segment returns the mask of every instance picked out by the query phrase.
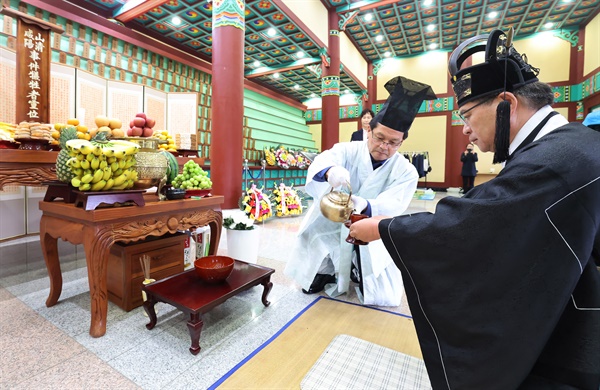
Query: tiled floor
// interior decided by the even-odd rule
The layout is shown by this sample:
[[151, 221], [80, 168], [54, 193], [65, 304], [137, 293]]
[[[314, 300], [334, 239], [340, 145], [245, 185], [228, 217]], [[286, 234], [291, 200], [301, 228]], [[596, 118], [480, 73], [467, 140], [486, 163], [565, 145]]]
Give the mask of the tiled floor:
[[[277, 270], [271, 279], [274, 285], [269, 297], [271, 304], [267, 309], [261, 303], [262, 287], [254, 288], [230, 299], [203, 316], [204, 325], [200, 342], [202, 349], [199, 355], [193, 356], [188, 351], [190, 340], [184, 315], [172, 307], [161, 303], [157, 304], [158, 323], [151, 332], [144, 327], [148, 320], [141, 307], [127, 312], [109, 302], [106, 336], [93, 339], [89, 334], [90, 308], [89, 289], [83, 248], [58, 240], [63, 276], [63, 290], [57, 305], [47, 308], [44, 303], [49, 293], [49, 282], [38, 237], [29, 237], [0, 243], [0, 389], [203, 389], [208, 387], [273, 335], [317, 296], [303, 294], [298, 285], [283, 274], [290, 247], [302, 217], [270, 219], [262, 225], [258, 263]], [[407, 212], [432, 211], [440, 197], [439, 193], [434, 201], [414, 200]], [[223, 233], [218, 254], [227, 254], [226, 234]], [[338, 298], [357, 303], [356, 293], [351, 292]], [[408, 314], [408, 307], [404, 304], [391, 310]]]

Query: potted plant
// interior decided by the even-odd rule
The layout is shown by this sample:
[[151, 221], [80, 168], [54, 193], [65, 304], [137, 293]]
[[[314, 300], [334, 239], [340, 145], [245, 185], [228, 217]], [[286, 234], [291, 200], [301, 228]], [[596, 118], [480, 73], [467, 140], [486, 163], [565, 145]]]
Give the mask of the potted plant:
[[249, 218], [244, 212], [237, 212], [228, 217], [223, 220], [223, 226], [226, 230], [227, 238], [227, 246], [228, 256], [237, 260], [241, 260], [250, 263], [256, 263], [258, 258], [258, 252], [260, 237], [258, 227], [254, 225], [254, 219]]

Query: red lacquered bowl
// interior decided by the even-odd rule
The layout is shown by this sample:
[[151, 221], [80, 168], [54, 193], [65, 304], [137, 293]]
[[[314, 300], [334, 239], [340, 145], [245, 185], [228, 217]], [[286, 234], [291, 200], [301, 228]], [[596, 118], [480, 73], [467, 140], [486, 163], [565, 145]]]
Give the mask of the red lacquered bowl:
[[206, 197], [211, 196], [211, 193], [212, 189], [187, 189], [185, 194], [185, 198], [191, 198], [192, 196], [199, 197]]
[[204, 281], [211, 283], [218, 283], [226, 280], [233, 270], [234, 266], [234, 259], [227, 256], [221, 256], [214, 255], [210, 256], [202, 257], [195, 260], [194, 265], [196, 274]]

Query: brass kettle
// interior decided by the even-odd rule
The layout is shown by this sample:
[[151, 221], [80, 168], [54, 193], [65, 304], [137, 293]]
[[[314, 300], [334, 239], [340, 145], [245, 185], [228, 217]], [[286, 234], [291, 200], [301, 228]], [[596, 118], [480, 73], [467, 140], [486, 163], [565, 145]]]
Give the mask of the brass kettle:
[[330, 192], [323, 196], [320, 201], [320, 209], [322, 214], [328, 219], [334, 222], [344, 222], [348, 220], [353, 211], [354, 205], [351, 199], [351, 191], [349, 183], [348, 185], [350, 191], [347, 193], [331, 188]]

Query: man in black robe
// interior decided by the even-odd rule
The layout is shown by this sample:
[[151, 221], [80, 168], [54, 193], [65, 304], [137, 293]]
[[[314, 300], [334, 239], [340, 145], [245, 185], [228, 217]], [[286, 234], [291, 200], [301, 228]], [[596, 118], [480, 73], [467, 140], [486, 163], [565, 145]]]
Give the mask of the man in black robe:
[[[554, 98], [551, 89], [537, 79], [538, 70], [529, 65], [510, 43], [511, 37], [496, 29], [487, 36], [474, 37], [459, 46], [451, 55], [449, 68], [466, 136], [484, 152], [494, 152], [496, 162], [506, 162], [497, 178], [473, 188], [464, 198], [448, 197], [438, 203], [435, 213], [421, 213], [391, 218], [371, 218], [353, 223], [349, 235], [366, 242], [381, 238], [401, 272], [426, 366], [434, 389], [600, 389], [600, 273], [594, 264], [600, 256], [600, 133], [577, 123], [569, 123], [550, 108]], [[476, 52], [485, 50], [485, 62], [461, 69], [462, 62]]]

